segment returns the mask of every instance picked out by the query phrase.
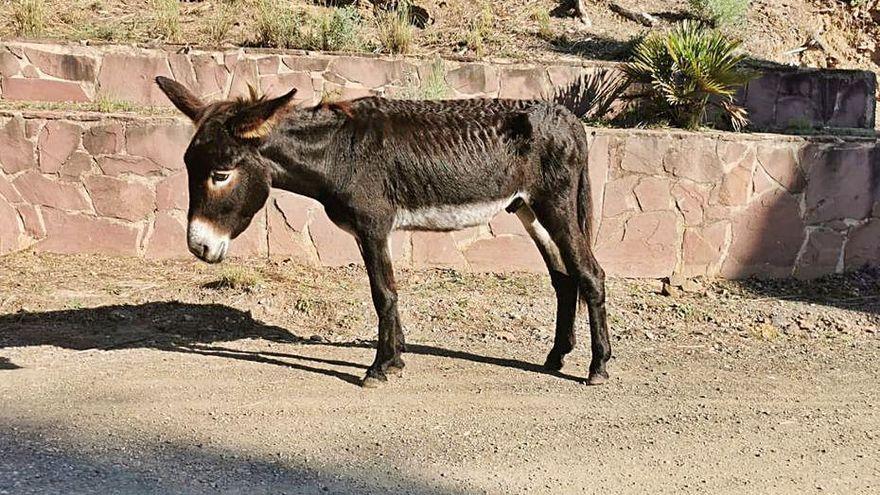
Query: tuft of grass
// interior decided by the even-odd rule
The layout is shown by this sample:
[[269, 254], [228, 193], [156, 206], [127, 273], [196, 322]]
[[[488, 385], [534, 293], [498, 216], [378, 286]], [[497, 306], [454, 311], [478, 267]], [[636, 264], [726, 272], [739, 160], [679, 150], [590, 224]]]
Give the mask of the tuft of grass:
[[94, 102], [94, 106], [96, 111], [104, 113], [127, 112], [136, 112], [141, 107], [129, 101], [117, 100], [105, 95], [100, 95]]
[[532, 18], [538, 25], [538, 37], [546, 41], [551, 41], [555, 39], [555, 36], [551, 26], [551, 20], [549, 11], [545, 8], [537, 7], [532, 11]]
[[361, 20], [360, 16], [355, 8], [350, 6], [341, 8], [334, 8], [322, 14], [315, 16], [306, 17], [304, 24], [309, 28], [300, 34], [299, 44], [301, 48], [313, 50], [338, 51], [360, 51], [364, 45], [361, 35]]
[[695, 16], [717, 27], [730, 26], [734, 26], [741, 23], [745, 18], [749, 8], [750, 0], [688, 0], [691, 11]]
[[410, 4], [409, 0], [402, 0], [397, 3], [396, 9], [382, 12], [376, 18], [379, 41], [382, 49], [393, 54], [405, 54], [409, 52], [413, 43], [414, 31], [410, 21]]
[[786, 132], [792, 134], [810, 134], [815, 131], [815, 127], [813, 123], [808, 119], [804, 117], [799, 117], [797, 118], [790, 119], [786, 128]]
[[38, 37], [43, 34], [45, 25], [45, 13], [43, 0], [12, 0], [12, 23], [17, 36], [30, 37]]
[[155, 34], [167, 41], [175, 41], [179, 40], [181, 35], [180, 16], [180, 9], [179, 0], [151, 0], [153, 12], [153, 29]]
[[420, 87], [420, 92], [419, 96], [423, 99], [433, 100], [446, 98], [449, 94], [451, 89], [445, 79], [446, 72], [444, 63], [442, 59], [438, 57], [432, 62], [431, 69]]
[[264, 280], [260, 274], [249, 268], [235, 265], [228, 265], [221, 270], [217, 281], [207, 284], [208, 288], [218, 289], [252, 290], [263, 284]]
[[446, 71], [444, 61], [438, 57], [431, 63], [430, 72], [425, 75], [424, 79], [419, 83], [416, 74], [408, 74], [406, 80], [406, 85], [397, 93], [393, 96], [396, 98], [412, 100], [436, 100], [448, 97], [451, 91], [451, 88], [446, 81]]
[[112, 23], [102, 25], [94, 26], [92, 30], [88, 31], [90, 35], [96, 39], [106, 41], [116, 41], [126, 39], [127, 37], [125, 32]]
[[763, 323], [757, 326], [749, 327], [748, 331], [751, 336], [757, 340], [770, 341], [774, 341], [781, 337], [782, 333], [777, 327], [769, 323]]
[[203, 29], [205, 36], [213, 43], [217, 45], [221, 44], [226, 40], [229, 33], [236, 22], [235, 15], [234, 2], [220, 2], [214, 9], [212, 13], [207, 17], [205, 26]]
[[470, 21], [468, 31], [466, 34], [464, 42], [468, 49], [472, 50], [478, 57], [482, 57], [485, 53], [485, 48], [486, 42], [494, 35], [494, 14], [490, 3], [483, 2], [479, 13]]
[[278, 0], [258, 0], [256, 26], [259, 45], [280, 48], [290, 48], [295, 47], [301, 35], [297, 26], [296, 16], [289, 3]]

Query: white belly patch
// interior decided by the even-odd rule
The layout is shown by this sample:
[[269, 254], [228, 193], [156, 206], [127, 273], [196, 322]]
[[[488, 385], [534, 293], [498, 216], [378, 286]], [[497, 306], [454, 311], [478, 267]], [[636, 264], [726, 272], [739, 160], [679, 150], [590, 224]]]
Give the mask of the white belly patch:
[[455, 205], [442, 205], [413, 209], [414, 210], [401, 209], [395, 214], [394, 225], [395, 230], [421, 229], [428, 230], [458, 230], [487, 223], [492, 218], [518, 198], [526, 202], [527, 196], [523, 193], [517, 193], [507, 198], [483, 202]]

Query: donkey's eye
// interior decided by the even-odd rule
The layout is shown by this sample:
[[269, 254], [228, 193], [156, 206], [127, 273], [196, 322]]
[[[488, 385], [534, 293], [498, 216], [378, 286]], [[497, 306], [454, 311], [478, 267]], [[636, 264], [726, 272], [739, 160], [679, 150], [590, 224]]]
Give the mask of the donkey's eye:
[[211, 178], [214, 183], [223, 183], [230, 179], [231, 173], [226, 171], [213, 171], [211, 174]]

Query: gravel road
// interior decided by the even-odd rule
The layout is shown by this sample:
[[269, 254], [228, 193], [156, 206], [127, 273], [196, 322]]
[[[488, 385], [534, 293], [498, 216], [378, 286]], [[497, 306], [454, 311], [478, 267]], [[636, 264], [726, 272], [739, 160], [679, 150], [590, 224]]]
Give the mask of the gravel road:
[[410, 345], [405, 373], [377, 390], [356, 385], [372, 358], [373, 323], [365, 277], [360, 268], [308, 269], [281, 262], [212, 267], [185, 262], [159, 263], [89, 257], [53, 257], [26, 253], [0, 259], [0, 494], [400, 493], [434, 495], [482, 493], [747, 494], [880, 493], [880, 306], [877, 274], [867, 272], [813, 283], [705, 282], [665, 292], [653, 282], [611, 281], [609, 296], [615, 359], [610, 364], [612, 379], [602, 387], [586, 387], [587, 333], [560, 374], [544, 373], [540, 367], [552, 337], [553, 298], [546, 278], [534, 275], [467, 275], [447, 271], [403, 272], [400, 277], [402, 310]]

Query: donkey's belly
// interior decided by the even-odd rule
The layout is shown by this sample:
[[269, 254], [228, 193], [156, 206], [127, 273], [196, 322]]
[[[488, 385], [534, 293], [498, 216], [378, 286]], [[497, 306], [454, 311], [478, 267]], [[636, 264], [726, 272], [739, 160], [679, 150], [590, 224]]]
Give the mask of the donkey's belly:
[[445, 231], [458, 230], [486, 223], [513, 202], [518, 199], [526, 200], [525, 195], [520, 192], [509, 197], [501, 199], [455, 205], [441, 205], [411, 209], [401, 209], [395, 214], [394, 229], [399, 230], [428, 230]]

